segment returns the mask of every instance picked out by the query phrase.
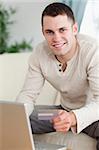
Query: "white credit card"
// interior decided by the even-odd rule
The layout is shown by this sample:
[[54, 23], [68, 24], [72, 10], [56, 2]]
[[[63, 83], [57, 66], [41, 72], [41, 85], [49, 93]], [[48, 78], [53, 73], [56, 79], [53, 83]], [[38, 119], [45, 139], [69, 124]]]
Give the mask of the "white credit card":
[[50, 120], [54, 118], [54, 117], [58, 115], [58, 110], [56, 109], [42, 109], [38, 111], [38, 119], [41, 120]]

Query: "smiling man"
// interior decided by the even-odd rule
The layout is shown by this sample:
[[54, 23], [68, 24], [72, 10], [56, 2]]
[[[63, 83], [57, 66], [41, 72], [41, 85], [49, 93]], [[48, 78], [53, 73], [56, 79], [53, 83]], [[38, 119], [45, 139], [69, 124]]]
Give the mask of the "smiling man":
[[[77, 34], [77, 23], [73, 23], [73, 21], [68, 21], [68, 17], [65, 15], [59, 15], [55, 17], [54, 16], [54, 20], [53, 17], [49, 16], [45, 16], [43, 20], [42, 30], [46, 40], [50, 48], [55, 55], [59, 57], [65, 56], [64, 61], [68, 61], [69, 54], [70, 56], [72, 52], [74, 55], [75, 51], [76, 41], [75, 35]], [[67, 58], [66, 60], [66, 56], [67, 54]], [[72, 57], [71, 55], [70, 57]]]
[[75, 20], [74, 15], [70, 7], [62, 3], [52, 3], [45, 8], [42, 14], [41, 25], [42, 23], [42, 32], [45, 38], [45, 41], [39, 44], [31, 56], [29, 62], [29, 67], [27, 77], [24, 85], [22, 90], [17, 98], [18, 101], [27, 103], [30, 108], [35, 102], [44, 84], [45, 79], [55, 88], [60, 91], [61, 97], [59, 106], [53, 106], [48, 108], [52, 109], [53, 108], [58, 109], [58, 113], [50, 120], [39, 120], [35, 114], [32, 107], [31, 112], [29, 112], [32, 130], [33, 133], [41, 133], [57, 131], [64, 132], [68, 132], [71, 128], [72, 132], [78, 133], [83, 132], [96, 139], [97, 141], [97, 150], [99, 150], [99, 48], [97, 42], [93, 39], [88, 36], [78, 34], [78, 26]]

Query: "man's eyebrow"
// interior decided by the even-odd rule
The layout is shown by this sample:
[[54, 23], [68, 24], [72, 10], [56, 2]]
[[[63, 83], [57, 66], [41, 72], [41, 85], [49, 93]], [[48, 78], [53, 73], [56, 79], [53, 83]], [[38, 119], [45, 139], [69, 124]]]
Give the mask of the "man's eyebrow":
[[62, 26], [64, 27], [60, 27], [59, 29], [67, 29], [69, 27], [66, 26]]
[[45, 29], [46, 32], [55, 32], [53, 30], [49, 29]]
[[[56, 30], [67, 29], [69, 28], [66, 26], [64, 26], [59, 28]], [[45, 32], [53, 32], [54, 34], [54, 31], [50, 29], [45, 29]]]

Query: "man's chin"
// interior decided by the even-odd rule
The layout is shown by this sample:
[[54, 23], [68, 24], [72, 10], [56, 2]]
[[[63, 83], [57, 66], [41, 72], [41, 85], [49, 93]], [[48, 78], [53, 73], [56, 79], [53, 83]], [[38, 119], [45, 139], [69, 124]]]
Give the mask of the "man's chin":
[[64, 51], [60, 50], [61, 51], [53, 51], [54, 54], [58, 56], [61, 56], [66, 54], [67, 52], [68, 51]]

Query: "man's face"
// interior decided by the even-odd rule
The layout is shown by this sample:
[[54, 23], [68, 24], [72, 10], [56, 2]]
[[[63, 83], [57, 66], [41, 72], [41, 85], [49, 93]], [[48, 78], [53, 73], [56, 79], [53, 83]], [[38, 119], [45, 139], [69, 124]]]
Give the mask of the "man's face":
[[73, 49], [74, 39], [75, 41], [75, 36], [77, 33], [77, 23], [73, 24], [71, 20], [70, 22], [70, 18], [69, 20], [66, 15], [59, 15], [55, 17], [48, 16], [44, 16], [43, 21], [43, 26], [42, 28], [43, 34], [50, 48], [54, 54], [58, 56], [63, 55], [64, 55], [68, 52]]

